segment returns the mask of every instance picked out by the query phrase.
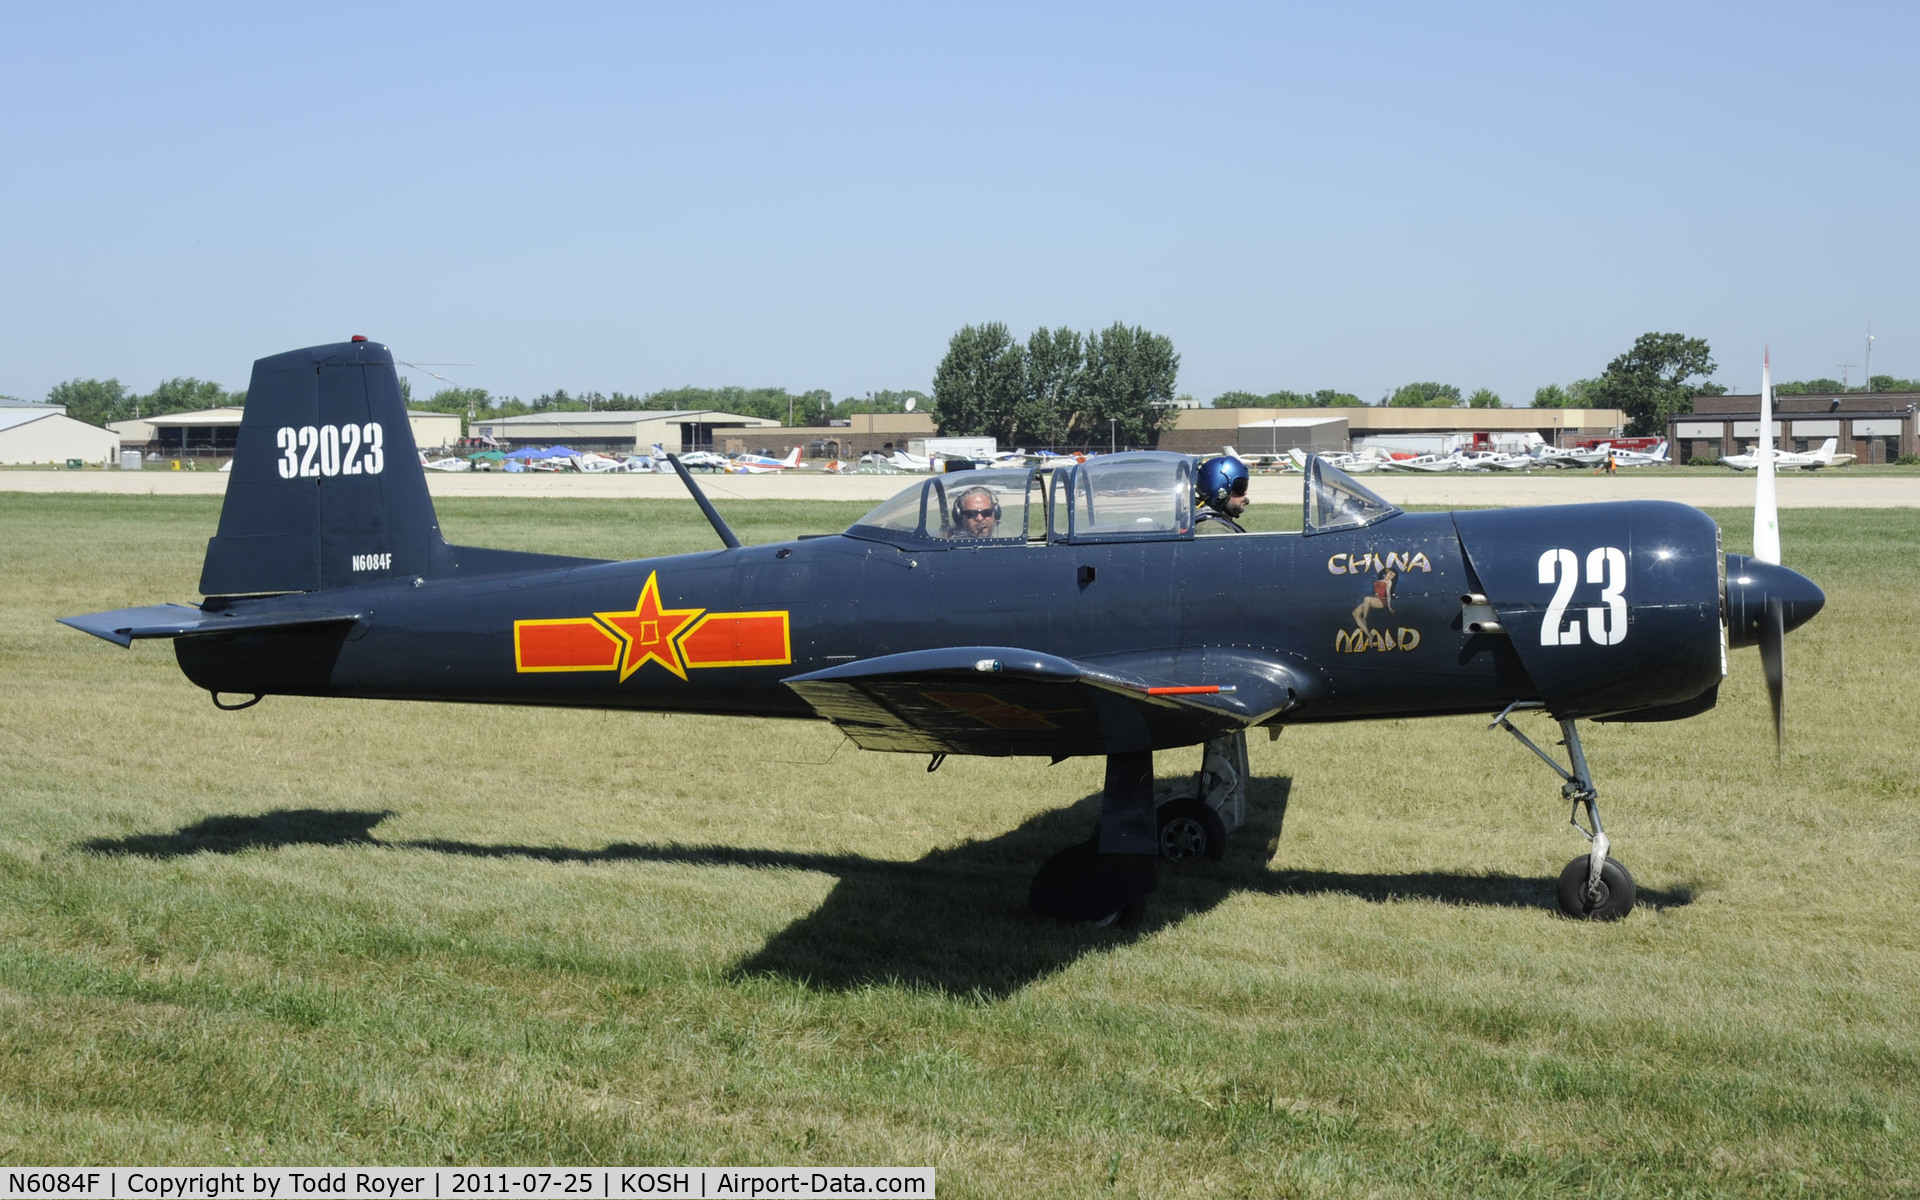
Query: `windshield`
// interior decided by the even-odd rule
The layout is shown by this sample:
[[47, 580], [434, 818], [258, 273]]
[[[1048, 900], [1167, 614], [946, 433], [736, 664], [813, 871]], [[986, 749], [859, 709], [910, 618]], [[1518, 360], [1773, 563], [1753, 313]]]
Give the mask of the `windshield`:
[[972, 470], [939, 475], [904, 490], [868, 513], [847, 530], [848, 534], [891, 542], [910, 541], [921, 544], [978, 545], [1186, 538], [1193, 534], [1193, 460], [1186, 454], [1141, 451], [1095, 457], [1075, 466], [1046, 471], [1025, 468]]
[[1369, 490], [1319, 456], [1308, 458], [1304, 500], [1303, 533], [1309, 535], [1340, 529], [1349, 529], [1373, 524], [1399, 514], [1401, 510]]

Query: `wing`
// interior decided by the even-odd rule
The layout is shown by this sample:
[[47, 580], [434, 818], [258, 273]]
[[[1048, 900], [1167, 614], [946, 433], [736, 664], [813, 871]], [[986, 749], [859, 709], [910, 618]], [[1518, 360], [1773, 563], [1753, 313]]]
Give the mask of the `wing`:
[[1096, 755], [1194, 744], [1268, 720], [1324, 693], [1325, 680], [1308, 664], [1242, 651], [1202, 648], [1075, 660], [1018, 648], [977, 646], [916, 651], [865, 660], [789, 678], [786, 684], [863, 749], [985, 755]]

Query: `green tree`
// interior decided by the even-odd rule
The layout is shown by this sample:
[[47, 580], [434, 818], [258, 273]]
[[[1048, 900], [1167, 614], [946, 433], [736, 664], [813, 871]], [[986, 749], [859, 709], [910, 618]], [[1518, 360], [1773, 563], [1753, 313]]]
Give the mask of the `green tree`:
[[132, 398], [118, 380], [76, 379], [59, 383], [49, 390], [46, 401], [51, 404], [64, 405], [68, 417], [102, 427], [111, 422], [131, 418], [133, 414]]
[[1489, 389], [1483, 387], [1472, 393], [1467, 399], [1468, 408], [1484, 409], [1497, 408], [1501, 407], [1501, 398]]
[[1212, 400], [1212, 408], [1244, 407], [1281, 408], [1308, 407], [1359, 407], [1362, 403], [1357, 395], [1330, 389], [1321, 389], [1311, 393], [1302, 393], [1285, 390], [1259, 395], [1243, 391], [1230, 391]]
[[134, 398], [142, 417], [192, 411], [244, 404], [244, 393], [230, 394], [216, 383], [190, 378], [175, 377], [157, 386], [153, 392]]
[[482, 415], [490, 412], [493, 402], [489, 392], [483, 388], [446, 388], [435, 392], [424, 404], [424, 408], [429, 411]]
[[1596, 381], [1591, 379], [1573, 381], [1567, 385], [1549, 384], [1537, 389], [1534, 395], [1532, 407], [1564, 409], [1594, 407], [1589, 397]]
[[1611, 361], [1589, 391], [1591, 406], [1617, 408], [1627, 415], [1629, 435], [1644, 436], [1663, 434], [1668, 417], [1692, 412], [1693, 397], [1725, 390], [1707, 381], [1716, 368], [1707, 341], [1678, 334], [1649, 332], [1638, 337], [1630, 350]]
[[1405, 385], [1395, 391], [1387, 403], [1392, 407], [1458, 407], [1462, 401], [1461, 390], [1456, 386], [1434, 382], [1418, 382]]
[[906, 401], [913, 400], [916, 410], [927, 408], [931, 398], [925, 393], [914, 389], [900, 390], [882, 390], [868, 393], [864, 396], [844, 398], [832, 406], [830, 416], [844, 418], [857, 414], [874, 413], [898, 413], [906, 411]]
[[1151, 445], [1172, 411], [1166, 404], [1176, 393], [1179, 357], [1168, 337], [1116, 322], [1106, 330], [1088, 337], [1082, 406], [1070, 425], [1070, 434], [1085, 443], [1097, 443], [1102, 437], [1136, 446]]
[[951, 436], [1000, 435], [1000, 430], [1013, 426], [1027, 386], [1023, 349], [1012, 339], [1004, 322], [988, 322], [979, 326], [967, 325], [951, 337], [949, 348], [936, 371], [933, 383], [934, 417], [941, 434]]
[[1085, 381], [1086, 343], [1080, 334], [1063, 325], [1055, 330], [1038, 329], [1030, 336], [1023, 358], [1023, 388], [1015, 419], [1003, 441], [1046, 448], [1056, 445], [1066, 439], [1072, 414], [1080, 408], [1080, 391]]

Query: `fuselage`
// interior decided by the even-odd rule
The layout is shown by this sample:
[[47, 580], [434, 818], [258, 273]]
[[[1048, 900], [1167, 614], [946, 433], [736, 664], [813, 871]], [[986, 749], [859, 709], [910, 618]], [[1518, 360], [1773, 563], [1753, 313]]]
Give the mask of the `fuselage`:
[[[1286, 663], [1319, 681], [1314, 699], [1283, 719], [1307, 721], [1493, 711], [1520, 700], [1585, 714], [1682, 704], [1712, 690], [1722, 670], [1717, 529], [1686, 506], [1641, 502], [1482, 513], [1400, 514], [1375, 526], [1318, 535], [1254, 534], [1150, 542], [902, 545], [848, 534], [694, 554], [478, 578], [399, 580], [272, 600], [280, 609], [304, 599], [366, 613], [353, 628], [197, 637], [176, 642], [183, 671], [208, 690], [796, 717], [815, 714], [782, 680], [848, 662], [933, 647], [1016, 646], [1091, 664], [1199, 645], [1246, 650]], [[1466, 599], [1486, 596], [1481, 632]]]

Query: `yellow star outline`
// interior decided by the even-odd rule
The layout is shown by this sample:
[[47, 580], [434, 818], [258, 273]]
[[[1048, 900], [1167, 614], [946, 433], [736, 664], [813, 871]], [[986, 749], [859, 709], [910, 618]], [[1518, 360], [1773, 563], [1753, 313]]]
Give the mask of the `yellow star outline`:
[[701, 608], [665, 609], [661, 607], [655, 572], [650, 573], [634, 609], [627, 612], [604, 612], [593, 614], [621, 642], [620, 679], [622, 683], [649, 660], [657, 662], [684, 681], [687, 677], [686, 666], [676, 639], [677, 635], [705, 610]]

